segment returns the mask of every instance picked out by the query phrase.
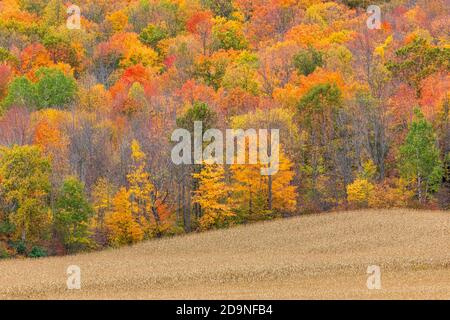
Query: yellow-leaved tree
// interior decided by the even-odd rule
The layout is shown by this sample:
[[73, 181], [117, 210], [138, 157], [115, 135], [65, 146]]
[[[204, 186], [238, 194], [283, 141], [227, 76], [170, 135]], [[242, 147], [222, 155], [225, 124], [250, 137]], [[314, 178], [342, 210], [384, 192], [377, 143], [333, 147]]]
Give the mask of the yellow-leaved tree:
[[[262, 175], [261, 169], [267, 169], [267, 165], [254, 160], [258, 159], [259, 148], [250, 148], [251, 139], [250, 135], [245, 138], [246, 164], [231, 164], [233, 197], [233, 207], [237, 212], [239, 217], [244, 220], [249, 219], [266, 219], [280, 214], [293, 213], [297, 207], [297, 189], [292, 184], [295, 173], [292, 162], [286, 154], [295, 154], [300, 141], [298, 130], [292, 119], [292, 115], [285, 109], [272, 107], [271, 102], [267, 102], [266, 109], [243, 115], [236, 116], [231, 119], [232, 128], [237, 129], [266, 128], [268, 132], [275, 128], [279, 130], [280, 138], [283, 142], [283, 146], [279, 144], [278, 171], [270, 176]], [[269, 153], [272, 154], [272, 141], [271, 139]], [[274, 168], [274, 162], [269, 167]]]
[[223, 165], [213, 164], [204, 164], [203, 169], [198, 173], [194, 173], [193, 177], [199, 181], [199, 188], [195, 192], [193, 199], [193, 203], [197, 203], [201, 206], [202, 215], [199, 221], [200, 227], [202, 229], [209, 229], [215, 227], [223, 227], [229, 224], [230, 220], [234, 215], [227, 202], [229, 195], [229, 187], [225, 181], [225, 173]]
[[350, 206], [358, 208], [363, 208], [368, 207], [370, 199], [372, 199], [374, 193], [375, 187], [372, 182], [374, 177], [375, 177], [377, 168], [376, 167], [372, 160], [367, 160], [363, 165], [363, 170], [358, 176], [351, 184], [347, 185], [347, 200]]
[[107, 232], [105, 222], [105, 217], [107, 212], [111, 211], [113, 203], [114, 191], [114, 187], [107, 178], [100, 177], [97, 181], [93, 188], [91, 196], [94, 212], [95, 213], [91, 222], [91, 226], [94, 231], [94, 235], [97, 242], [103, 245], [106, 244], [106, 236]]
[[291, 183], [295, 175], [293, 168], [293, 163], [287, 157], [284, 153], [280, 151], [279, 170], [276, 174], [272, 176], [272, 202], [272, 209], [282, 212], [291, 212], [295, 211], [297, 204], [297, 187]]
[[374, 190], [374, 185], [366, 179], [362, 178], [357, 178], [355, 181], [347, 186], [347, 200], [350, 205], [358, 207], [367, 207], [372, 194]]
[[169, 191], [164, 192], [157, 188], [153, 182], [150, 173], [146, 171], [146, 155], [142, 150], [137, 140], [133, 140], [131, 146], [131, 154], [132, 162], [131, 169], [127, 177], [129, 185], [129, 190], [131, 205], [131, 210], [136, 221], [140, 223], [147, 237], [159, 237], [164, 233], [168, 232], [171, 227], [171, 221], [172, 215], [168, 207], [165, 202]]
[[293, 164], [280, 149], [279, 160], [279, 170], [271, 176], [261, 175], [261, 168], [267, 167], [267, 165], [260, 164], [235, 164], [231, 165], [233, 183], [232, 187], [234, 194], [234, 205], [244, 218], [255, 219], [260, 219], [268, 217], [278, 213], [290, 213], [296, 210], [297, 202], [297, 196], [296, 187], [291, 184], [295, 174], [293, 170]]
[[149, 196], [154, 188], [150, 180], [149, 173], [145, 170], [146, 164], [146, 155], [142, 150], [137, 140], [133, 140], [131, 146], [131, 160], [132, 158], [131, 171], [127, 174], [127, 179], [129, 183], [129, 190], [131, 202], [131, 210], [137, 221], [141, 220], [143, 218], [150, 220], [148, 213], [150, 199]]
[[121, 188], [112, 200], [113, 206], [112, 210], [106, 214], [105, 222], [108, 229], [108, 239], [111, 245], [116, 246], [135, 243], [142, 240], [144, 236], [144, 233], [140, 225], [133, 216], [132, 209], [131, 210], [132, 205], [129, 199], [129, 192], [125, 188]]

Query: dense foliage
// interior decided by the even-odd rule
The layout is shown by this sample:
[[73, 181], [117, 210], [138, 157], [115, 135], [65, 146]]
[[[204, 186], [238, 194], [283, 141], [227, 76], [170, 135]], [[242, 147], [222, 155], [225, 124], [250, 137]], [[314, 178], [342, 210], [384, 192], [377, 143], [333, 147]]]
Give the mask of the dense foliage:
[[[450, 209], [450, 48], [448, 23], [450, 12], [445, 0], [410, 0], [377, 1], [382, 13], [381, 29], [368, 29], [365, 1], [287, 0], [80, 0], [76, 3], [62, 0], [1, 0], [0, 5], [0, 258], [18, 255], [37, 257], [134, 243], [146, 239], [305, 213], [347, 208], [422, 207]], [[195, 121], [203, 121], [203, 129], [280, 129], [280, 164], [278, 174], [261, 176], [261, 163], [249, 165], [222, 165], [214, 164], [176, 165], [171, 160], [171, 133], [179, 126], [193, 133]], [[75, 3], [81, 11], [80, 28], [68, 28], [68, 20], [77, 21], [66, 9]]]

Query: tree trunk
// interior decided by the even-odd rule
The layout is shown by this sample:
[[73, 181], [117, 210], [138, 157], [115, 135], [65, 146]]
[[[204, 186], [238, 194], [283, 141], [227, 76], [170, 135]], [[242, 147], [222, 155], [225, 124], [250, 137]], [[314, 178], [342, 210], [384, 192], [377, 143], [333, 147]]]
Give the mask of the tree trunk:
[[271, 210], [272, 210], [272, 175], [269, 175], [268, 178], [268, 209]]
[[419, 203], [420, 203], [424, 202], [422, 200], [422, 186], [420, 174], [418, 174], [417, 181], [418, 195]]
[[182, 187], [182, 197], [183, 215], [183, 219], [184, 229], [187, 233], [191, 231], [190, 226], [190, 213], [187, 207], [186, 200], [186, 191], [185, 176], [183, 172]]

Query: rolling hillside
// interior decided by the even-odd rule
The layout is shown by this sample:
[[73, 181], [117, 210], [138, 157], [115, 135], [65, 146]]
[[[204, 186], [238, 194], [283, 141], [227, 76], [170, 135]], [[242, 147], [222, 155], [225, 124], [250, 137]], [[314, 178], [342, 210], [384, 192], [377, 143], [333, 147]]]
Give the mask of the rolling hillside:
[[[35, 260], [14, 260], [0, 261], [0, 299], [34, 298], [81, 299], [87, 298], [100, 299], [116, 298], [175, 299], [219, 298], [228, 299], [267, 299], [380, 298], [450, 298], [450, 212], [399, 210], [369, 210], [355, 212], [327, 213], [261, 223], [228, 229], [147, 242], [135, 246], [72, 256], [47, 258]], [[380, 265], [382, 273], [382, 290], [368, 290], [366, 286], [367, 277], [366, 270], [369, 265]], [[82, 290], [68, 290], [66, 286], [66, 270], [69, 265], [78, 265], [81, 269]]]

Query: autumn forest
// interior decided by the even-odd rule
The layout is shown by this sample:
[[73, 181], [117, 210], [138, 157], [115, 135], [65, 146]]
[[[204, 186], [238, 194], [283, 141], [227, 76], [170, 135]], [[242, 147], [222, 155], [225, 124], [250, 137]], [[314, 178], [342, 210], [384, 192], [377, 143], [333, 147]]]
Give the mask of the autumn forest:
[[[0, 0], [0, 258], [53, 256], [127, 245], [145, 240], [318, 212], [372, 208], [413, 208], [450, 210], [450, 3], [446, 0], [396, 0], [390, 1], [340, 0], [76, 0]], [[193, 133], [195, 121], [202, 121], [203, 128], [234, 129], [264, 128], [280, 130], [279, 171], [272, 176], [260, 175], [261, 164], [174, 164], [171, 158], [173, 130], [181, 127]]]

